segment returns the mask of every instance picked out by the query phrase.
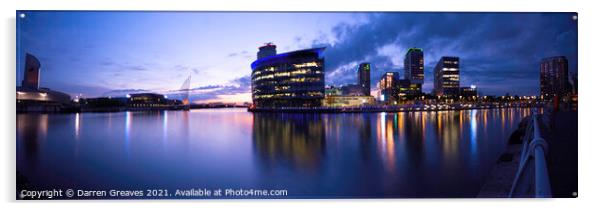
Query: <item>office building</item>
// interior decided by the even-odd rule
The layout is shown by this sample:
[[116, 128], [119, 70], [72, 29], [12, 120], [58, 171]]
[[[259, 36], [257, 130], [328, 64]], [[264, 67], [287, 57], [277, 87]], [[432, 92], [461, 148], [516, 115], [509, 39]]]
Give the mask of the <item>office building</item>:
[[415, 87], [419, 87], [422, 93], [422, 85], [424, 82], [424, 58], [422, 49], [418, 48], [410, 48], [407, 52], [404, 59], [404, 79], [409, 80]]
[[396, 101], [398, 93], [397, 86], [399, 78], [399, 74], [396, 72], [386, 72], [381, 78], [378, 83], [378, 95], [379, 101], [384, 102], [391, 103]]
[[[268, 56], [260, 58], [255, 61], [251, 64], [252, 70], [252, 98], [255, 107], [262, 108], [287, 107], [314, 107], [321, 106], [325, 91], [323, 66], [324, 62], [322, 54], [325, 48], [313, 48]], [[263, 51], [261, 46], [259, 52]]]
[[361, 63], [358, 68], [357, 74], [358, 80], [358, 86], [360, 86], [362, 91], [361, 92], [363, 96], [370, 96], [370, 88], [371, 90], [370, 77], [371, 67], [370, 63]]
[[465, 98], [469, 98], [476, 97], [478, 96], [477, 91], [477, 87], [474, 85], [472, 85], [468, 87], [461, 87], [460, 90], [460, 96], [464, 97]]
[[404, 80], [399, 80], [397, 84], [398, 96], [398, 100], [404, 101], [405, 100], [412, 100], [418, 97], [422, 94], [421, 88], [421, 84], [413, 83], [410, 80], [406, 79], [402, 79]]
[[433, 91], [435, 95], [440, 96], [456, 96], [459, 94], [460, 78], [460, 66], [459, 57], [453, 57], [445, 56], [441, 57], [434, 70], [434, 87]]
[[568, 60], [563, 56], [553, 57], [545, 58], [541, 61], [540, 66], [540, 93], [544, 98], [549, 99], [557, 96], [561, 97], [568, 93], [570, 89], [569, 83], [568, 70]]

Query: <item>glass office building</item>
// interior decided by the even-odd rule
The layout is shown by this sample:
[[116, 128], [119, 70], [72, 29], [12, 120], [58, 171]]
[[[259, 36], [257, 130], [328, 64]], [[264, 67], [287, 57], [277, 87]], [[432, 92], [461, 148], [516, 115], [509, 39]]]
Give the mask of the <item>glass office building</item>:
[[268, 56], [260, 57], [251, 64], [252, 70], [252, 97], [254, 106], [258, 108], [300, 107], [316, 107], [320, 106], [325, 93], [324, 74], [324, 60], [322, 54], [325, 48], [313, 48]]
[[459, 57], [453, 57], [445, 56], [441, 57], [434, 70], [434, 94], [438, 96], [458, 96], [460, 91], [460, 68]]

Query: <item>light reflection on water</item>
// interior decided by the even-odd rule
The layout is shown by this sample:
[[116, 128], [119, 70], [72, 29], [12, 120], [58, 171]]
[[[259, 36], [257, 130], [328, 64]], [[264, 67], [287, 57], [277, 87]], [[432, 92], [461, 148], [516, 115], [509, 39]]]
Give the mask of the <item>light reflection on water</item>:
[[529, 114], [529, 109], [508, 109], [396, 113], [300, 114], [248, 113], [243, 109], [215, 109], [209, 110], [138, 112], [65, 114], [17, 114], [17, 169], [39, 188], [92, 188], [96, 187], [109, 188], [269, 188], [288, 189], [289, 197], [469, 197], [474, 196], [506, 144], [507, 139], [523, 117]]

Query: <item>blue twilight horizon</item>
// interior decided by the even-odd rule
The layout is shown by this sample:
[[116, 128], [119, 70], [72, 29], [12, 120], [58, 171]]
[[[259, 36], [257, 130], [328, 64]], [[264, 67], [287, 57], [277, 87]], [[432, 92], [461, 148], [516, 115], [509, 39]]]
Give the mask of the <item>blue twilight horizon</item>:
[[184, 12], [72, 11], [17, 11], [17, 86], [22, 79], [25, 52], [35, 55], [42, 62], [41, 86], [85, 97], [118, 96], [133, 92], [156, 92], [174, 95], [187, 77], [191, 74], [191, 100], [198, 102], [250, 102], [250, 64], [255, 60], [257, 48], [267, 42], [275, 43], [279, 53], [314, 47], [326, 47], [325, 55], [326, 85], [342, 85], [356, 82], [355, 70], [360, 62], [370, 62], [373, 66], [371, 81], [373, 87], [384, 72], [397, 71], [403, 76], [403, 58], [408, 48], [417, 47], [423, 49], [425, 62], [425, 93], [432, 89], [434, 67], [441, 56], [460, 56], [461, 86], [477, 85], [481, 93], [491, 95], [515, 94], [520, 95], [539, 95], [539, 63], [542, 58], [553, 56], [566, 56], [569, 62], [569, 71], [577, 74], [577, 13], [440, 13], [434, 12], [382, 13], [244, 12]]

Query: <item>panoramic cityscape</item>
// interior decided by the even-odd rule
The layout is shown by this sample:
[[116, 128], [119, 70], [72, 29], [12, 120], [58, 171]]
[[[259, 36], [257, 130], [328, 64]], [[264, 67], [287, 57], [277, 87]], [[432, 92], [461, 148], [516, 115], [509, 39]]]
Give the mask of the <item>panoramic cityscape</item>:
[[[264, 13], [17, 11], [17, 199], [206, 198], [424, 198], [577, 197], [577, 13]], [[161, 32], [154, 31], [155, 25], [165, 27]], [[256, 30], [243, 36], [245, 30]], [[93, 21], [94, 27], [84, 24]]]

